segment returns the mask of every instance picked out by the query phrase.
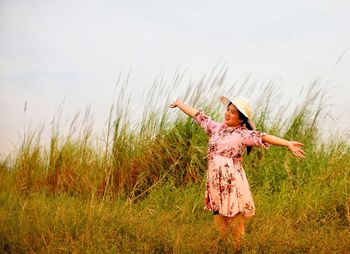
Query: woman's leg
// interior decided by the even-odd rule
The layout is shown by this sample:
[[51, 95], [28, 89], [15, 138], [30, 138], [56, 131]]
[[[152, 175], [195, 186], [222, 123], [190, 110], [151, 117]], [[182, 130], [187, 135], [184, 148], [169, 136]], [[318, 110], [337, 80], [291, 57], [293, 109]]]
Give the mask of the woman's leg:
[[241, 240], [243, 239], [245, 231], [245, 221], [246, 219], [242, 213], [238, 213], [233, 217], [228, 217], [227, 220], [227, 224], [229, 228], [232, 233], [233, 239], [236, 243], [236, 248], [239, 249], [241, 244]]
[[217, 230], [220, 231], [221, 235], [222, 236], [226, 235], [227, 227], [227, 221], [225, 216], [218, 214], [219, 215], [214, 215], [214, 223]]

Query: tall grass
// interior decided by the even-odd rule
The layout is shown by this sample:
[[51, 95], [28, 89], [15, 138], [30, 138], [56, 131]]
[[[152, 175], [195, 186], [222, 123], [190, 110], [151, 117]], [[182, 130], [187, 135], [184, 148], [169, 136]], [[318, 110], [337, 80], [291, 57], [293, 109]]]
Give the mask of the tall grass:
[[245, 167], [257, 207], [257, 216], [248, 222], [247, 233], [243, 249], [243, 253], [350, 253], [350, 210], [349, 181], [350, 149], [345, 140], [322, 141], [322, 124], [325, 114], [325, 94], [318, 88], [317, 83], [312, 84], [304, 95], [304, 101], [298, 104], [291, 115], [285, 115], [291, 105], [278, 102], [280, 92], [274, 82], [267, 82], [259, 88], [248, 79], [240, 83], [227, 84], [225, 78], [227, 70], [217, 68], [195, 82], [191, 80], [186, 89], [181, 88], [184, 75], [179, 72], [169, 82], [163, 77], [158, 77], [146, 96], [146, 106], [137, 121], [130, 118], [135, 104], [127, 90], [128, 77], [124, 80], [119, 76], [115, 91], [116, 103], [111, 106], [103, 139], [94, 136], [89, 107], [83, 114], [77, 114], [71, 122], [68, 133], [61, 133], [59, 117], [52, 123], [52, 134], [48, 145], [43, 144], [40, 129], [26, 134], [13, 159], [0, 162], [0, 250], [6, 253], [49, 252], [150, 253], [232, 253], [231, 243], [218, 238], [217, 233], [213, 228], [211, 214], [203, 211], [203, 197], [206, 167], [206, 151], [207, 137], [193, 121], [176, 110], [169, 111], [168, 104], [177, 96], [198, 109], [203, 109], [217, 120], [222, 120], [222, 112], [217, 101], [219, 95], [249, 95], [256, 103], [255, 120], [259, 130], [305, 143], [306, 160], [295, 159], [285, 148], [275, 147], [266, 150], [254, 148], [252, 153], [244, 158]]

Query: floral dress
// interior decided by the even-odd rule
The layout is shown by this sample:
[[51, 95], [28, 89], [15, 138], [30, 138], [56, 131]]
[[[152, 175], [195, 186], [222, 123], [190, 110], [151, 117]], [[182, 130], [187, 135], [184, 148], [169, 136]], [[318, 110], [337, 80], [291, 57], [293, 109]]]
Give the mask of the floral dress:
[[242, 156], [247, 146], [260, 146], [268, 148], [269, 144], [262, 141], [262, 136], [267, 134], [258, 131], [248, 130], [245, 126], [230, 127], [223, 123], [218, 123], [212, 120], [201, 111], [195, 114], [194, 119], [204, 130], [209, 137], [208, 148], [208, 166], [205, 197], [205, 209], [225, 216], [232, 217], [240, 212], [246, 217], [252, 217], [255, 213], [255, 207], [249, 185], [242, 164]]

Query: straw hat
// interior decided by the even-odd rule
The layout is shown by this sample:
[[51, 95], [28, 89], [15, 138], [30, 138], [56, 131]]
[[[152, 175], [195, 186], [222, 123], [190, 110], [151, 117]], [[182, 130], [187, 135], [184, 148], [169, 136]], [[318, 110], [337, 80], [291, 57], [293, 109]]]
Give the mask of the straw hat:
[[255, 129], [255, 125], [253, 121], [252, 120], [252, 111], [253, 111], [252, 107], [252, 103], [247, 99], [241, 97], [237, 97], [233, 99], [230, 99], [224, 96], [221, 96], [220, 98], [220, 102], [227, 108], [230, 102], [234, 105], [235, 105], [238, 110], [245, 116], [248, 118], [248, 122], [251, 126], [254, 130]]

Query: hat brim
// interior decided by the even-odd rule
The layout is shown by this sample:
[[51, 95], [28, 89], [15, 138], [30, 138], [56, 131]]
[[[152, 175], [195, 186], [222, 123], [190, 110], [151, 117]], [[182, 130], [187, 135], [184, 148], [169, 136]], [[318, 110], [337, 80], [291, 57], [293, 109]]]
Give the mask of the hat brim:
[[256, 128], [255, 123], [252, 121], [253, 120], [248, 118], [248, 122], [254, 131]]
[[223, 96], [220, 96], [220, 101], [226, 108], [230, 102], [230, 101], [227, 97]]

